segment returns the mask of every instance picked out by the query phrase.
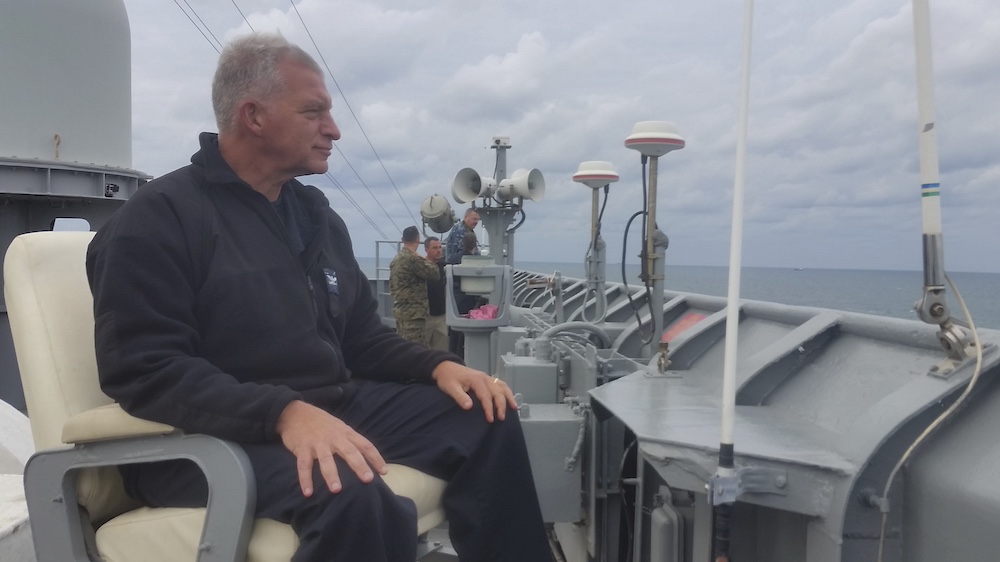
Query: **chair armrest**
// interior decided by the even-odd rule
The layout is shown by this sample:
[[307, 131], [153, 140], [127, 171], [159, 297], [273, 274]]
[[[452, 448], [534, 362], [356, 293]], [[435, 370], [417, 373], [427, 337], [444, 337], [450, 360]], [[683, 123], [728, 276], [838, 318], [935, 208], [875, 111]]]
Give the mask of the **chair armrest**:
[[119, 404], [115, 403], [78, 413], [67, 420], [63, 425], [62, 436], [63, 443], [72, 444], [86, 443], [131, 437], [140, 437], [165, 435], [173, 432], [177, 429], [169, 425], [142, 419], [132, 416], [124, 411]]
[[39, 451], [29, 459], [24, 471], [25, 492], [38, 562], [89, 562], [83, 532], [84, 521], [77, 506], [76, 480], [72, 473], [80, 469], [180, 459], [187, 459], [196, 463], [205, 474], [209, 488], [208, 506], [199, 551], [198, 562], [229, 562], [244, 561], [252, 529], [256, 492], [253, 470], [245, 453], [237, 444], [202, 434], [186, 435], [177, 433], [168, 435], [111, 440], [78, 445], [70, 449], [54, 449]]

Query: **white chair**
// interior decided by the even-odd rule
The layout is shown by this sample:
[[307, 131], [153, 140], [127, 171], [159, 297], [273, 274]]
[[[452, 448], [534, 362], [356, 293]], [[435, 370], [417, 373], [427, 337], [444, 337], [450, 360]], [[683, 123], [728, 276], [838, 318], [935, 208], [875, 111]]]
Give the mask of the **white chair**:
[[[17, 236], [7, 251], [4, 266], [5, 297], [36, 450], [25, 468], [25, 489], [38, 562], [63, 562], [102, 559], [108, 562], [176, 562], [181, 560], [272, 562], [289, 560], [299, 542], [290, 526], [267, 519], [252, 519], [255, 496], [252, 469], [239, 445], [204, 435], [184, 435], [171, 426], [131, 417], [99, 389], [94, 348], [93, 302], [85, 274], [85, 254], [93, 233], [71, 232], [40, 232]], [[116, 465], [160, 460], [187, 457], [205, 470], [210, 490], [208, 509], [156, 508], [141, 507], [125, 495]], [[446, 482], [401, 465], [390, 465], [390, 473], [385, 479], [393, 491], [416, 501], [419, 534], [445, 521], [441, 498]], [[423, 541], [421, 553], [433, 549]]]

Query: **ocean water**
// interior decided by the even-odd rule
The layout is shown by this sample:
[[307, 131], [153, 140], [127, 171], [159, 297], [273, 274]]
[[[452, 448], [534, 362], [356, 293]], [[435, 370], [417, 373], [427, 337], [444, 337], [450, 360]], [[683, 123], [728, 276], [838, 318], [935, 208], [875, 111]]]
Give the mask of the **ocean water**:
[[[923, 273], [918, 271], [809, 269], [746, 267], [741, 272], [741, 298], [850, 311], [898, 318], [917, 319], [912, 305], [923, 295]], [[1000, 273], [948, 272], [970, 311], [973, 320], [977, 327], [1000, 329]], [[665, 289], [726, 297], [728, 282], [728, 268], [717, 266], [683, 266], [666, 264]], [[517, 268], [544, 274], [559, 271], [563, 277], [584, 278], [586, 273], [583, 263], [518, 262]], [[622, 282], [621, 264], [608, 264], [606, 275], [608, 282]], [[638, 264], [627, 264], [625, 278], [627, 283], [640, 284]], [[952, 315], [961, 319], [962, 312], [949, 286], [947, 293]], [[375, 272], [375, 258], [359, 258], [359, 262], [370, 278]]]

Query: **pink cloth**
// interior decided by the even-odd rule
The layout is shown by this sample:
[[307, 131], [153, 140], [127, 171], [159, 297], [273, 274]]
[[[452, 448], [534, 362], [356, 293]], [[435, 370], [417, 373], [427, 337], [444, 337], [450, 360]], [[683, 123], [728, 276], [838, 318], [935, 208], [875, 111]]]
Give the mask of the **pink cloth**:
[[490, 304], [485, 304], [469, 312], [469, 318], [474, 319], [496, 319], [498, 314], [498, 306]]

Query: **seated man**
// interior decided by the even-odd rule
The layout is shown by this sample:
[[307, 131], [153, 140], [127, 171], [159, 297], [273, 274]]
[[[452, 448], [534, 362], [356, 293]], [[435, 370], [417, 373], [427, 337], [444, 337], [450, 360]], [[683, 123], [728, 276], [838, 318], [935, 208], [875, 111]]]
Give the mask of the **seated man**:
[[[279, 36], [255, 34], [234, 40], [221, 54], [212, 93], [219, 134], [203, 133], [191, 164], [143, 186], [96, 235], [87, 255], [87, 270], [94, 296], [96, 350], [102, 389], [132, 415], [240, 442], [250, 458], [257, 481], [256, 515], [289, 523], [302, 541], [293, 561], [413, 561], [416, 548], [416, 515], [413, 501], [394, 495], [381, 478], [388, 462], [404, 464], [450, 482], [444, 498], [453, 545], [463, 560], [552, 560], [512, 393], [504, 383], [462, 365], [457, 357], [405, 340], [380, 322], [368, 282], [355, 261], [347, 228], [319, 189], [298, 183], [296, 176], [326, 172], [333, 142], [340, 138], [322, 71], [308, 54]], [[155, 506], [197, 506], [206, 504], [208, 491], [202, 472], [188, 460], [131, 466], [121, 471], [129, 494]]]

